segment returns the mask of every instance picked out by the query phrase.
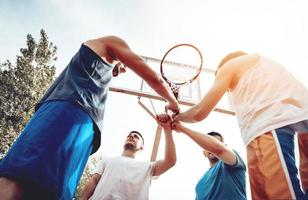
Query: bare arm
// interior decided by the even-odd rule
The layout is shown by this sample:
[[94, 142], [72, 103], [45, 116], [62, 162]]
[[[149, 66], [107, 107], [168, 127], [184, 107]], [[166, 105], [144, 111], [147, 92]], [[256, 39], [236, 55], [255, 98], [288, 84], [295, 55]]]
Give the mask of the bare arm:
[[172, 167], [176, 164], [176, 152], [175, 145], [173, 139], [171, 127], [171, 118], [166, 114], [162, 114], [157, 116], [157, 120], [164, 130], [165, 140], [165, 154], [164, 159], [160, 160], [157, 161], [155, 165], [153, 176], [158, 176], [162, 174]]
[[95, 173], [86, 184], [81, 194], [80, 200], [87, 200], [92, 196], [97, 185], [101, 177], [101, 175], [96, 173]]
[[172, 110], [178, 110], [178, 103], [171, 90], [168, 86], [158, 74], [145, 63], [143, 59], [132, 51], [126, 43], [126, 42], [121, 39], [116, 37], [112, 37], [109, 47], [108, 51], [112, 52], [113, 56], [119, 60], [128, 67], [132, 70], [148, 83], [149, 86], [153, 88], [156, 92], [168, 101]]
[[223, 143], [211, 136], [205, 135], [201, 133], [192, 130], [184, 126], [180, 123], [178, 122], [174, 122], [173, 125], [175, 128], [177, 130], [184, 133], [194, 141], [201, 147], [211, 152], [217, 156], [222, 161], [227, 164], [232, 165], [236, 164], [236, 156], [232, 150], [226, 147]]
[[226, 91], [227, 91], [231, 84], [234, 72], [230, 69], [232, 68], [226, 66], [221, 69], [219, 73], [218, 73], [214, 83], [210, 89], [199, 103], [182, 113], [181, 113], [174, 117], [174, 120], [193, 123], [194, 122], [198, 122], [202, 120], [208, 116], [208, 115], [213, 109], [222, 97]]

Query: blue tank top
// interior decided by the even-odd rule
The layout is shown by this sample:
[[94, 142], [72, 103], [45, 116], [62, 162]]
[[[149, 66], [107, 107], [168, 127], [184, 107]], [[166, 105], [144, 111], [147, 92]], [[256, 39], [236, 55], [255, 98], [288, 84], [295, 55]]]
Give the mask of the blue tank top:
[[110, 82], [112, 77], [112, 71], [113, 67], [107, 63], [91, 49], [85, 45], [82, 44], [78, 52], [73, 57], [68, 65], [50, 87], [36, 106], [36, 111], [45, 101], [58, 100], [70, 101], [77, 104], [89, 114], [94, 123], [94, 131], [93, 148], [92, 153], [96, 152], [100, 145], [100, 140], [103, 123], [105, 105]]

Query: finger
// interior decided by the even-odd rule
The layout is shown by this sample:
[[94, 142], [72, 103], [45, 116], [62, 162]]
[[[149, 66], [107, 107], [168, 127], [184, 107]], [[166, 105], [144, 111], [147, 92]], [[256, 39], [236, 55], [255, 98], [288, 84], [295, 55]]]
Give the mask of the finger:
[[178, 114], [172, 114], [172, 120], [174, 121], [178, 121], [177, 118]]
[[167, 115], [167, 120], [171, 122], [172, 120], [171, 116], [168, 114]]
[[157, 120], [161, 123], [163, 123], [167, 122], [167, 118], [168, 119], [166, 115], [167, 114], [160, 114], [158, 115], [157, 116]]
[[176, 124], [172, 122], [171, 124], [171, 128], [174, 129], [176, 129]]
[[180, 112], [179, 108], [172, 110], [173, 112], [173, 114], [179, 114], [179, 110]]
[[163, 120], [164, 122], [168, 122], [168, 116], [164, 115], [164, 119]]
[[160, 121], [162, 120], [160, 115], [156, 115], [156, 119], [158, 122], [162, 122]]
[[174, 121], [179, 121], [179, 116], [180, 118], [179, 114], [176, 114], [173, 118]]
[[171, 114], [166, 113], [165, 115], [164, 113], [166, 120], [167, 121], [172, 121], [172, 119]]
[[112, 71], [112, 75], [115, 77], [118, 76], [119, 73], [118, 68], [119, 67], [115, 66]]
[[173, 125], [171, 127], [172, 130], [177, 131], [178, 131], [176, 127]]
[[120, 69], [120, 70], [122, 73], [126, 72], [126, 70], [124, 66], [122, 65]]

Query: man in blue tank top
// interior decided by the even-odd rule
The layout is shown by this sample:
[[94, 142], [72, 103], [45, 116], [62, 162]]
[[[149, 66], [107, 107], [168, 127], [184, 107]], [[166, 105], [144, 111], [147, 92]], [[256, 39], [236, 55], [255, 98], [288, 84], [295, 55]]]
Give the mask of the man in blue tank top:
[[205, 173], [198, 182], [195, 189], [196, 193], [196, 200], [229, 200], [227, 199], [245, 200], [247, 199], [246, 194], [246, 167], [243, 161], [237, 152], [228, 148], [223, 142], [223, 138], [222, 135], [216, 132], [211, 132], [206, 135], [192, 130], [184, 126], [179, 122], [173, 122], [173, 128], [177, 131], [184, 133], [205, 150], [203, 152], [208, 159], [210, 164], [210, 169], [207, 171]]
[[126, 66], [142, 78], [159, 94], [168, 102], [167, 108], [174, 111], [178, 111], [178, 104], [172, 92], [164, 82], [143, 60], [130, 49], [126, 42], [116, 36], [108, 36], [88, 41], [82, 44], [79, 50], [73, 57], [68, 65], [50, 87], [37, 105], [35, 113], [8, 153], [0, 163], [0, 199], [20, 199], [43, 200], [52, 199], [71, 200], [83, 171], [89, 156], [100, 147], [100, 136], [102, 131], [105, 106], [110, 81], [112, 77], [124, 72]]

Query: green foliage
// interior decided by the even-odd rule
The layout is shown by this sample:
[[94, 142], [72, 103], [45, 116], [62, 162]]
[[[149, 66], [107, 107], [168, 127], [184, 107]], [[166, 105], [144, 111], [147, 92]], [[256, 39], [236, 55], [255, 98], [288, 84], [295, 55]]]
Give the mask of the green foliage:
[[79, 185], [77, 187], [73, 200], [77, 200], [80, 199], [81, 193], [86, 184], [89, 180], [90, 179], [92, 174], [93, 174], [92, 171], [96, 166], [99, 159], [97, 157], [93, 156], [89, 159], [89, 160], [85, 169], [83, 173], [81, 179], [80, 177]]
[[53, 80], [55, 76], [55, 67], [53, 64], [57, 57], [56, 58], [57, 47], [51, 42], [49, 42], [46, 32], [42, 29], [40, 32], [40, 38], [38, 44], [30, 34], [27, 35], [26, 47], [20, 49], [21, 55], [17, 55], [15, 67], [8, 59], [5, 63], [0, 63], [0, 143], [0, 158], [2, 158], [6, 153], [33, 114], [35, 105]]

